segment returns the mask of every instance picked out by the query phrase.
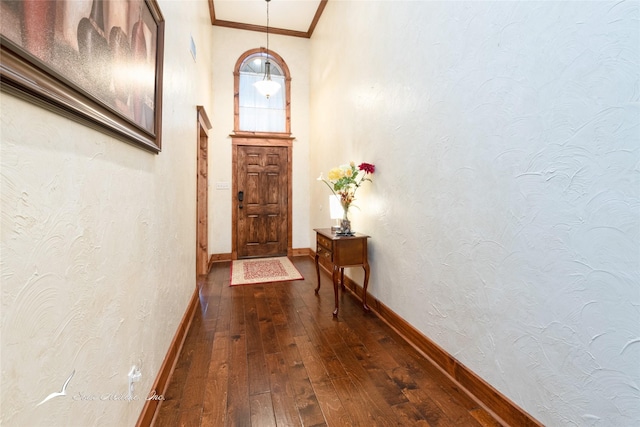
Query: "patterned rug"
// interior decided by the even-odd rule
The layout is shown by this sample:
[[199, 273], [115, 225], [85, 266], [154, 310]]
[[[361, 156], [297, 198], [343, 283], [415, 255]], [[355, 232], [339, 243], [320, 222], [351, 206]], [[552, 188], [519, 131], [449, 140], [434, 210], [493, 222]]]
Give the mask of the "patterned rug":
[[265, 258], [253, 259], [233, 260], [231, 267], [231, 275], [230, 286], [275, 282], [298, 280], [302, 280], [303, 277], [290, 260], [286, 257], [278, 257], [276, 258]]

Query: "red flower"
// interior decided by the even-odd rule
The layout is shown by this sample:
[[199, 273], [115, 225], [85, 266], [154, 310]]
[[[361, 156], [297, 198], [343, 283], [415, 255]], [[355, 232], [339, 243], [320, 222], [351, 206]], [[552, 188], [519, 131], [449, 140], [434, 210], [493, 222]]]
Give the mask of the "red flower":
[[368, 163], [362, 163], [358, 166], [359, 170], [365, 171], [365, 173], [368, 173], [373, 174], [375, 170], [375, 165]]

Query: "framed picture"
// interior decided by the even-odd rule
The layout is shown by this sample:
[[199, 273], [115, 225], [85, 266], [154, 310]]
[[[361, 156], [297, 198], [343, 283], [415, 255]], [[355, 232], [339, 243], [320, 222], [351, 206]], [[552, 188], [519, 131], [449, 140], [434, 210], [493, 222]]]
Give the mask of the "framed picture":
[[162, 79], [164, 20], [155, 0], [0, 0], [0, 77], [1, 89], [116, 137], [156, 153], [161, 150]]

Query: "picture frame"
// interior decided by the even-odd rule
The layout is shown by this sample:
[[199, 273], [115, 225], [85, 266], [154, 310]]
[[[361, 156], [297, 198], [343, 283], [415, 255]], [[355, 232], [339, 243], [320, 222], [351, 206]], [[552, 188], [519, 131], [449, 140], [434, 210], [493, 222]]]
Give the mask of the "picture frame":
[[155, 0], [48, 0], [0, 0], [0, 88], [3, 92], [11, 94], [154, 153], [161, 152], [162, 108], [162, 87], [164, 44], [164, 18]]

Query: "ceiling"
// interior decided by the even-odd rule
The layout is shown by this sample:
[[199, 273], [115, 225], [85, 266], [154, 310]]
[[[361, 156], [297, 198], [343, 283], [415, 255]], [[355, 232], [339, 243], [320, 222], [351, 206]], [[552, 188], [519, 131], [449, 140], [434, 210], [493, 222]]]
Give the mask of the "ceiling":
[[[310, 38], [328, 0], [270, 0], [269, 5], [269, 33]], [[266, 31], [266, 18], [267, 4], [266, 0], [209, 0], [209, 6], [212, 25], [263, 32]]]

